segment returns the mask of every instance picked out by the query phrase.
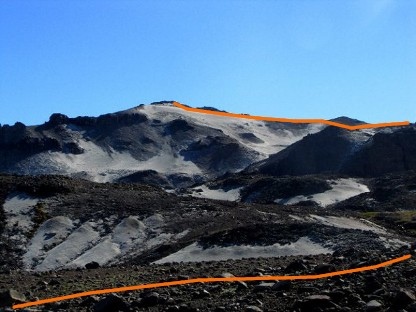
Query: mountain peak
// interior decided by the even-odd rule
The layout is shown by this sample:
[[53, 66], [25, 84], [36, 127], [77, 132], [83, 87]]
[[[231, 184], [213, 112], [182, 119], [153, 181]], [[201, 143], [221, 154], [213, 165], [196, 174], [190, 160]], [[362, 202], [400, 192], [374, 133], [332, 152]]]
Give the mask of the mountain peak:
[[212, 111], [221, 112], [226, 112], [227, 114], [227, 111], [218, 109], [214, 107], [208, 106], [204, 106], [202, 107], [198, 107], [198, 109], [208, 110]]
[[359, 120], [355, 119], [345, 116], [342, 116], [332, 119], [329, 120], [332, 121], [340, 123], [347, 125], [353, 126], [363, 124], [367, 124], [366, 122]]
[[164, 101], [159, 101], [150, 103], [150, 105], [171, 105], [176, 101], [172, 100], [162, 100]]

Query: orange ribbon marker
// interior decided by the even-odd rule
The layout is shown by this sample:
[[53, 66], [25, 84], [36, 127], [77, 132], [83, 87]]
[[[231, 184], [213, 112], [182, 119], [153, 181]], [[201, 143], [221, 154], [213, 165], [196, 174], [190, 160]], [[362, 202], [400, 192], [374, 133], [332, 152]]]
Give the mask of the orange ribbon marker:
[[378, 269], [384, 267], [410, 259], [412, 255], [408, 254], [391, 260], [374, 265], [367, 266], [359, 268], [350, 269], [327, 273], [323, 274], [311, 275], [287, 276], [267, 276], [245, 277], [232, 277], [210, 278], [198, 278], [183, 280], [137, 285], [114, 288], [95, 290], [77, 293], [30, 302], [18, 304], [12, 306], [13, 309], [18, 309], [66, 300], [78, 298], [87, 296], [130, 291], [134, 291], [138, 290], [191, 284], [198, 283], [232, 282], [245, 281], [243, 282], [258, 281], [292, 280], [310, 280], [319, 279], [355, 273]]
[[353, 126], [346, 125], [341, 123], [331, 121], [323, 119], [301, 119], [281, 118], [269, 117], [255, 116], [240, 114], [207, 110], [198, 108], [192, 108], [175, 101], [173, 104], [176, 107], [190, 112], [208, 114], [218, 116], [235, 118], [239, 118], [264, 121], [305, 124], [303, 123], [315, 123], [324, 124], [350, 130], [368, 129], [375, 128], [388, 127], [407, 126], [411, 123], [409, 121], [397, 122], [393, 122], [370, 124], [365, 124]]

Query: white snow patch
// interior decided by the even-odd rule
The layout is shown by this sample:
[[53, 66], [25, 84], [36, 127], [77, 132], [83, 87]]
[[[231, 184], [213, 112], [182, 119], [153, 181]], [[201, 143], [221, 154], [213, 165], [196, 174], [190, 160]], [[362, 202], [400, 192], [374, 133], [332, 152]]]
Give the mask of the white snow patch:
[[105, 264], [119, 256], [126, 253], [130, 248], [137, 244], [140, 244], [144, 242], [146, 238], [146, 225], [134, 216], [129, 216], [121, 221], [114, 229], [112, 233], [106, 236], [96, 245], [74, 260], [68, 266], [83, 266], [92, 261], [96, 261], [101, 265]]
[[324, 192], [306, 196], [300, 195], [294, 197], [283, 199], [276, 199], [275, 202], [279, 204], [289, 205], [296, 204], [300, 202], [309, 200], [317, 203], [323, 207], [336, 203], [369, 191], [368, 187], [366, 185], [359, 183], [356, 179], [347, 179], [329, 180], [333, 188]]
[[[227, 135], [237, 140], [247, 147], [260, 153], [259, 160], [263, 159], [272, 154], [278, 152], [287, 146], [301, 139], [309, 133], [316, 133], [323, 129], [326, 125], [316, 124], [310, 124], [302, 131], [297, 130], [293, 132], [286, 129], [273, 129], [267, 126], [265, 121], [261, 121], [238, 118], [216, 116], [208, 114], [188, 112], [171, 105], [146, 105], [125, 111], [123, 113], [143, 113], [150, 118], [160, 120], [165, 123], [175, 119], [185, 119], [196, 124], [222, 130]], [[252, 142], [242, 139], [241, 134], [251, 133], [264, 142]]]
[[383, 228], [375, 224], [362, 219], [357, 221], [357, 219], [344, 217], [328, 216], [325, 217], [316, 215], [310, 215], [311, 219], [326, 225], [340, 228], [349, 229], [354, 229], [358, 230], [369, 231], [379, 234], [387, 234], [387, 231]]
[[108, 237], [100, 243], [89, 250], [75, 260], [71, 262], [71, 265], [83, 267], [86, 264], [93, 261], [97, 262], [101, 265], [105, 264], [120, 254], [121, 254], [120, 246], [116, 243], [112, 242], [111, 237]]
[[94, 224], [91, 222], [86, 222], [69, 235], [66, 240], [49, 251], [46, 256], [42, 263], [37, 266], [34, 270], [41, 271], [50, 270], [55, 269], [64, 265], [79, 256], [85, 251], [92, 247], [94, 243], [98, 240], [100, 236], [98, 232], [93, 228]]
[[137, 219], [137, 217], [129, 216], [121, 221], [115, 228], [112, 235], [112, 241], [120, 246], [120, 251], [122, 252], [127, 251], [132, 244], [138, 242], [136, 240], [143, 241], [146, 235], [145, 232], [146, 227], [142, 222]]
[[155, 230], [156, 229], [158, 229], [164, 225], [165, 223], [163, 216], [160, 214], [155, 214], [143, 220], [144, 224], [149, 227]]
[[385, 247], [388, 248], [393, 249], [397, 249], [402, 247], [405, 246], [409, 248], [410, 246], [410, 244], [399, 239], [395, 238], [379, 237], [379, 240], [381, 240]]
[[130, 153], [126, 152], [122, 153], [114, 150], [106, 151], [94, 143], [79, 137], [77, 144], [84, 149], [84, 153], [80, 154], [67, 154], [60, 152], [46, 152], [40, 153], [31, 157], [25, 161], [25, 166], [22, 167], [23, 173], [29, 173], [24, 171], [28, 168], [31, 169], [30, 174], [63, 174], [74, 175], [84, 177], [96, 182], [111, 182], [123, 176], [142, 170], [154, 170], [164, 174], [183, 173], [193, 175], [201, 174], [201, 170], [191, 161], [185, 161], [183, 156], [177, 156], [170, 152], [165, 152], [161, 151], [161, 154], [144, 161], [140, 161], [134, 158]]
[[32, 209], [39, 201], [39, 199], [31, 197], [23, 193], [19, 193], [7, 197], [3, 205], [3, 209], [5, 213], [6, 219], [6, 230], [12, 230], [16, 223], [19, 231], [28, 231], [33, 227], [33, 223], [31, 219], [30, 213]]
[[275, 244], [267, 246], [262, 246], [240, 245], [223, 247], [219, 246], [215, 246], [205, 249], [202, 248], [198, 243], [194, 243], [164, 258], [158, 260], [153, 263], [157, 264], [175, 262], [189, 262], [212, 261], [218, 261], [231, 259], [235, 259], [267, 257], [278, 257], [292, 255], [310, 255], [326, 253], [332, 253], [332, 250], [331, 250], [311, 241], [308, 237], [301, 237], [298, 241], [285, 245]]
[[[240, 199], [240, 191], [242, 187], [237, 188], [228, 190], [229, 191], [225, 191], [222, 189], [210, 189], [205, 185], [204, 185], [193, 188], [193, 192], [192, 196], [200, 198], [206, 198], [219, 200], [236, 201]], [[196, 191], [200, 189], [201, 191]]]
[[180, 239], [184, 237], [190, 233], [190, 230], [188, 229], [186, 230], [185, 230], [181, 232], [174, 235], [173, 238], [176, 240]]
[[[189, 229], [176, 234], [163, 232], [164, 220], [162, 214], [155, 214], [141, 220], [136, 216], [130, 216], [114, 224], [114, 216], [110, 216], [104, 220], [88, 221], [75, 229], [75, 222], [65, 217], [55, 217], [42, 224], [28, 245], [26, 254], [22, 257], [27, 269], [33, 269], [37, 271], [44, 271], [65, 268], [84, 267], [87, 263], [95, 261], [102, 265], [110, 263], [117, 263], [122, 256], [129, 255], [138, 255], [146, 250], [167, 242], [177, 240], [188, 234]], [[110, 233], [104, 233], [103, 223], [115, 225]]]
[[289, 214], [289, 217], [293, 219], [294, 220], [299, 221], [303, 221], [305, 220], [301, 217], [296, 215]]
[[30, 268], [37, 265], [37, 264], [42, 258], [51, 246], [58, 244], [64, 240], [70, 233], [74, 226], [72, 221], [67, 217], [61, 216], [57, 216], [46, 221], [40, 226], [35, 235], [28, 244], [27, 251], [23, 256], [23, 262], [27, 268]]

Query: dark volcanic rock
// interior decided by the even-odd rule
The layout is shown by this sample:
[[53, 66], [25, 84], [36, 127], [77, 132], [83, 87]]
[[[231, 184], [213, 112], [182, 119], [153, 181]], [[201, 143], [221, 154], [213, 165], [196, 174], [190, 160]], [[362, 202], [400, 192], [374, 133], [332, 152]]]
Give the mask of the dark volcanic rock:
[[13, 289], [9, 289], [0, 293], [0, 307], [10, 307], [14, 304], [27, 302], [26, 301], [26, 299], [24, 295]]
[[185, 149], [180, 152], [186, 161], [192, 161], [198, 165], [199, 167], [212, 172], [223, 174], [228, 171], [235, 171], [243, 168], [252, 162], [252, 153], [249, 153], [247, 149], [236, 140], [229, 137], [221, 136], [207, 136], [207, 137], [191, 144]]
[[301, 311], [322, 311], [328, 309], [332, 309], [336, 307], [336, 305], [332, 302], [330, 297], [326, 295], [311, 295], [296, 303], [295, 304], [295, 308], [297, 308]]
[[292, 283], [291, 281], [278, 281], [280, 282], [276, 282], [272, 287], [272, 290], [277, 291], [287, 291], [291, 289]]
[[380, 176], [387, 173], [408, 171], [416, 169], [416, 129], [410, 126], [391, 133], [377, 133], [357, 153], [346, 162], [341, 171], [343, 173], [362, 176]]
[[286, 267], [285, 272], [288, 273], [295, 273], [300, 271], [304, 271], [308, 268], [306, 264], [301, 260], [300, 259], [292, 262]]
[[160, 300], [160, 296], [158, 292], [152, 291], [150, 292], [145, 292], [141, 294], [141, 298], [140, 305], [143, 306], [153, 306], [158, 304]]
[[336, 271], [336, 267], [334, 265], [330, 264], [320, 264], [314, 268], [314, 273], [318, 274], [322, 274]]
[[264, 177], [258, 178], [255, 182], [251, 183], [240, 191], [241, 195], [241, 201], [247, 202], [268, 203], [273, 203], [277, 198], [281, 198], [281, 199], [293, 197], [298, 195], [302, 195], [306, 196], [312, 194], [324, 192], [332, 188], [326, 179], [309, 176], [301, 177], [292, 177], [286, 176], [284, 177]]
[[55, 113], [51, 115], [48, 122], [47, 123], [48, 126], [55, 126], [68, 123], [69, 121], [69, 117], [63, 114], [57, 113]]
[[380, 176], [387, 173], [400, 172], [416, 169], [416, 128], [412, 126], [400, 128], [393, 128], [379, 132], [372, 136], [363, 132], [355, 132], [333, 127], [328, 127], [317, 133], [307, 136], [280, 152], [271, 156], [267, 159], [248, 167], [247, 172], [258, 172], [268, 175], [278, 176], [287, 175], [299, 175], [324, 173], [329, 174], [339, 173], [365, 177], [371, 177]]
[[143, 170], [123, 177], [118, 180], [118, 182], [125, 183], [141, 183], [160, 187], [167, 188], [172, 188], [172, 186], [168, 179], [166, 177], [154, 170]]
[[127, 302], [122, 298], [119, 296], [115, 294], [111, 294], [96, 303], [93, 308], [93, 312], [104, 312], [123, 311], [129, 311], [129, 306]]
[[393, 301], [395, 307], [399, 307], [403, 308], [406, 307], [406, 306], [416, 302], [416, 298], [413, 292], [409, 289], [399, 289], [395, 294]]
[[289, 175], [300, 175], [322, 173], [334, 173], [339, 171], [342, 165], [350, 154], [356, 143], [354, 139], [349, 131], [333, 127], [328, 127], [318, 133], [309, 135], [280, 152], [271, 156], [267, 159], [250, 167], [249, 171], [256, 169], [260, 172], [264, 174], [276, 176]]
[[86, 264], [85, 263], [85, 268], [88, 269], [96, 269], [100, 267], [100, 264], [98, 262], [94, 261], [93, 261], [91, 262], [90, 262]]
[[356, 125], [366, 124], [366, 122], [359, 120], [351, 118], [345, 116], [341, 116], [333, 119], [329, 119], [332, 121], [344, 124], [345, 125], [355, 126]]

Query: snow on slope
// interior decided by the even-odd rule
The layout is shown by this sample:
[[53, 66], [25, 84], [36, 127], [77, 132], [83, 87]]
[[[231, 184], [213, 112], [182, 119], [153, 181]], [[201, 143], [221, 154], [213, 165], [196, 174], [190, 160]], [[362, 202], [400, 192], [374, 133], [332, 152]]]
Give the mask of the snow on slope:
[[378, 239], [383, 243], [386, 248], [391, 248], [395, 249], [404, 246], [409, 246], [409, 244], [397, 238], [384, 228], [370, 221], [363, 219], [357, 219], [349, 217], [323, 216], [311, 215], [305, 220], [310, 221], [314, 221], [322, 224], [327, 226], [331, 226], [339, 228], [367, 231], [375, 233], [379, 235]]
[[[160, 120], [163, 122], [168, 122], [174, 119], [185, 119], [199, 125], [211, 127], [216, 129], [220, 129], [227, 135], [235, 139], [247, 147], [258, 152], [262, 155], [258, 160], [263, 159], [272, 154], [278, 152], [287, 146], [301, 139], [309, 133], [315, 133], [323, 129], [326, 126], [318, 124], [309, 124], [305, 130], [300, 133], [295, 134], [291, 131], [284, 129], [274, 130], [266, 126], [266, 122], [246, 119], [216, 116], [207, 114], [188, 112], [171, 105], [147, 105], [141, 106], [123, 112], [126, 113], [143, 113], [150, 118]], [[241, 134], [245, 133], [253, 134], [262, 141], [252, 142], [242, 139]]]
[[134, 158], [130, 153], [126, 152], [122, 153], [114, 150], [107, 152], [93, 142], [80, 138], [76, 141], [80, 147], [84, 149], [84, 153], [75, 155], [58, 152], [46, 152], [37, 154], [24, 162], [38, 164], [27, 166], [34, 169], [29, 174], [45, 174], [54, 173], [75, 175], [80, 174], [93, 181], [98, 182], [111, 182], [123, 176], [142, 170], [155, 170], [159, 172], [169, 174], [174, 173], [201, 174], [201, 170], [192, 162], [184, 160], [183, 156], [174, 157], [173, 154], [166, 153], [155, 156], [145, 161], [140, 161]]
[[55, 244], [59, 243], [66, 238], [74, 227], [73, 221], [66, 217], [62, 216], [58, 216], [50, 219], [46, 221], [40, 226], [35, 235], [31, 240], [28, 245], [27, 250], [23, 257], [23, 262], [28, 269], [36, 265], [45, 255], [48, 249]]
[[[140, 221], [137, 216], [130, 216], [119, 221], [110, 232], [105, 232], [103, 220], [94, 221], [90, 220], [77, 227], [76, 222], [62, 216], [49, 219], [41, 225], [33, 238], [29, 243], [23, 259], [26, 269], [32, 269], [36, 271], [45, 271], [68, 267], [82, 267], [93, 260], [103, 265], [112, 262], [117, 262], [118, 258], [129, 253], [143, 252], [148, 249], [170, 241], [178, 239], [187, 233], [187, 231], [176, 234], [163, 232], [164, 220], [160, 214], [156, 214]], [[110, 219], [107, 225], [112, 224]]]
[[90, 222], [86, 222], [69, 235], [66, 240], [48, 252], [45, 258], [34, 270], [42, 271], [62, 266], [78, 256], [84, 251], [91, 247], [99, 238], [99, 232], [94, 229], [94, 223]]
[[126, 252], [135, 244], [144, 242], [146, 236], [145, 231], [146, 227], [143, 222], [139, 221], [136, 217], [130, 216], [130, 217], [123, 219], [115, 228], [112, 233], [108, 235], [99, 243], [71, 262], [72, 265], [77, 266], [83, 266], [91, 261], [95, 261], [101, 264], [104, 264], [121, 254]]
[[[159, 145], [159, 154], [149, 159], [142, 161], [136, 159], [127, 151], [120, 152], [109, 148], [105, 150], [86, 137], [86, 132], [70, 124], [60, 126], [64, 138], [75, 144], [85, 152], [78, 154], [72, 154], [48, 151], [37, 154], [20, 161], [12, 171], [22, 174], [57, 174], [70, 175], [85, 178], [97, 182], [111, 182], [121, 177], [143, 170], [154, 170], [162, 174], [171, 174], [182, 173], [192, 176], [204, 174], [192, 161], [185, 161], [184, 156], [180, 155], [179, 150], [183, 147], [177, 146], [170, 146], [176, 142]], [[115, 114], [127, 114], [140, 113], [146, 115], [149, 119], [160, 120], [162, 126], [174, 120], [182, 119], [201, 126], [219, 129], [226, 135], [234, 139], [247, 148], [253, 151], [253, 161], [259, 161], [266, 158], [271, 154], [276, 153], [310, 133], [319, 132], [325, 125], [311, 124], [301, 128], [297, 125], [282, 125], [282, 129], [276, 124], [272, 128], [268, 122], [237, 118], [223, 117], [204, 114], [187, 112], [171, 105], [159, 105], [146, 105], [120, 112]], [[150, 129], [157, 141], [157, 135], [163, 135], [163, 126]], [[161, 137], [160, 143], [165, 139]]]
[[276, 199], [275, 203], [289, 205], [298, 203], [302, 201], [313, 201], [319, 204], [320, 206], [325, 207], [334, 203], [345, 200], [351, 197], [356, 196], [362, 193], [369, 192], [368, 186], [359, 183], [356, 179], [340, 179], [328, 181], [333, 188], [324, 192], [306, 196], [300, 195], [294, 197], [282, 199]]
[[242, 187], [237, 188], [226, 191], [225, 191], [221, 189], [210, 189], [205, 185], [201, 185], [190, 190], [194, 193], [192, 193], [192, 196], [202, 198], [214, 199], [219, 200], [235, 201], [239, 200], [240, 196], [240, 191]]
[[15, 194], [6, 198], [3, 208], [6, 215], [6, 229], [12, 229], [17, 222], [19, 228], [26, 230], [30, 230], [33, 225], [31, 218], [30, 213], [33, 207], [38, 203], [39, 199], [31, 197], [25, 194], [21, 193], [19, 194]]
[[311, 241], [308, 237], [301, 237], [298, 241], [285, 245], [275, 244], [267, 246], [261, 246], [239, 245], [223, 247], [221, 246], [215, 246], [205, 249], [196, 243], [194, 243], [166, 257], [154, 262], [156, 264], [175, 262], [189, 262], [212, 261], [217, 261], [233, 259], [239, 259], [255, 257], [277, 257], [293, 255], [312, 255], [326, 253], [332, 253], [332, 250], [331, 250]]
[[3, 205], [3, 209], [5, 216], [5, 227], [3, 232], [1, 235], [11, 241], [18, 248], [23, 250], [28, 239], [28, 235], [33, 228], [34, 224], [32, 220], [33, 216], [33, 208], [39, 201], [39, 199], [31, 197], [23, 193], [15, 193], [7, 197]]
[[387, 234], [387, 231], [383, 228], [369, 221], [362, 219], [358, 220], [353, 218], [342, 217], [330, 216], [326, 216], [310, 215], [311, 219], [325, 225], [341, 228], [348, 229], [354, 229], [366, 231], [370, 231], [379, 234]]

